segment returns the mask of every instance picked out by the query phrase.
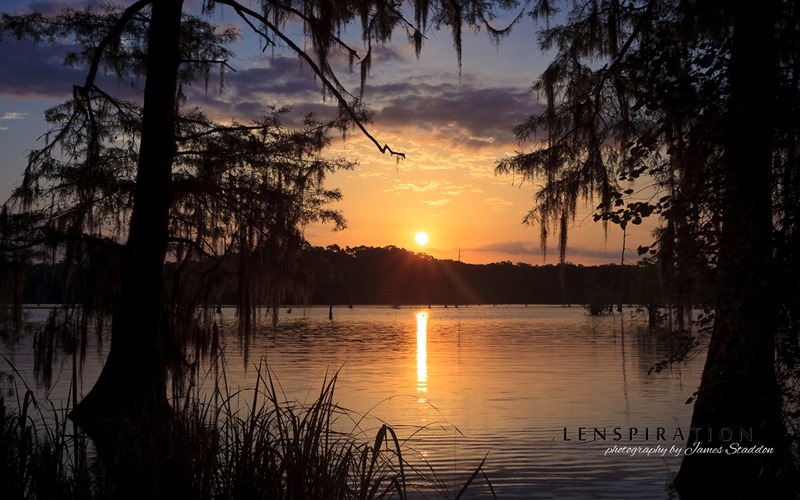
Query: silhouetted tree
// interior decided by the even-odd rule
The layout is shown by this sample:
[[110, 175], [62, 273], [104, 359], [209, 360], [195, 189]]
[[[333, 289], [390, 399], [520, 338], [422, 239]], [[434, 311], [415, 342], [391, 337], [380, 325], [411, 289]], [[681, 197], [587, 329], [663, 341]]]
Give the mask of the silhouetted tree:
[[[211, 122], [198, 111], [186, 109], [182, 85], [204, 78], [213, 67], [226, 68], [235, 31], [219, 30], [203, 18], [188, 14], [182, 0], [137, 0], [123, 8], [66, 9], [52, 19], [43, 15], [3, 16], [2, 32], [49, 43], [76, 42], [81, 51], [69, 55], [67, 63], [86, 68], [86, 80], [74, 88], [74, 98], [47, 113], [54, 126], [43, 149], [32, 154], [24, 183], [15, 194], [21, 213], [4, 209], [4, 254], [25, 249], [49, 250], [100, 279], [97, 300], [84, 303], [83, 315], [112, 311], [111, 344], [108, 358], [95, 386], [71, 414], [88, 429], [114, 431], [142, 418], [153, 420], [168, 413], [165, 386], [172, 353], [183, 346], [195, 327], [195, 305], [207, 305], [214, 292], [215, 276], [239, 269], [238, 294], [243, 330], [248, 330], [254, 304], [274, 305], [289, 285], [289, 263], [303, 242], [298, 228], [310, 221], [325, 217], [341, 224], [341, 217], [324, 205], [339, 193], [322, 189], [324, 174], [349, 163], [319, 157], [331, 130], [358, 130], [384, 153], [403, 157], [368, 133], [369, 113], [359, 98], [343, 86], [328, 59], [339, 53], [360, 64], [362, 88], [370, 68], [372, 45], [388, 42], [396, 30], [404, 31], [419, 54], [427, 27], [450, 26], [460, 62], [462, 23], [474, 25], [492, 17], [489, 7], [481, 2], [394, 2], [362, 0], [346, 1], [258, 1], [255, 9], [234, 0], [205, 0], [201, 12], [208, 19], [218, 9], [228, 9], [267, 45], [286, 47], [314, 72], [325, 94], [337, 102], [341, 116], [324, 124], [309, 118], [304, 129], [294, 133], [281, 131], [276, 114], [266, 109], [264, 122], [223, 126]], [[140, 102], [127, 102], [111, 96], [99, 82], [105, 72], [132, 83], [142, 82], [143, 96]], [[170, 254], [178, 259], [178, 268], [207, 273], [206, 279], [193, 282], [206, 289], [199, 301], [178, 273], [166, 287], [165, 260]], [[359, 29], [365, 50], [361, 55], [340, 34], [346, 29]], [[102, 262], [89, 256], [116, 246]]]
[[[91, 429], [113, 417], [146, 414], [166, 405], [167, 367], [173, 368], [173, 382], [183, 382], [182, 370], [196, 342], [201, 351], [208, 345], [210, 325], [197, 316], [197, 307], [212, 308], [228, 273], [238, 275], [240, 318], [248, 332], [257, 304], [273, 305], [292, 285], [290, 263], [303, 246], [302, 227], [315, 220], [330, 220], [339, 228], [345, 221], [325, 204], [340, 197], [339, 191], [323, 189], [325, 174], [352, 164], [340, 159], [324, 159], [320, 155], [330, 141], [330, 130], [344, 125], [339, 118], [322, 124], [309, 115], [301, 129], [287, 132], [280, 125], [281, 112], [265, 108], [265, 118], [250, 125], [213, 123], [197, 110], [178, 111], [182, 99], [179, 84], [192, 82], [231, 54], [225, 46], [236, 38], [231, 30], [218, 31], [200, 18], [161, 11], [161, 3], [147, 16], [141, 11], [109, 9], [66, 12], [53, 20], [34, 15], [3, 20], [5, 29], [39, 38], [78, 36], [89, 26], [111, 26], [110, 31], [90, 31], [85, 53], [71, 56], [79, 63], [89, 57], [89, 76], [70, 101], [48, 111], [51, 138], [43, 149], [32, 152], [22, 185], [16, 189], [3, 224], [4, 254], [16, 256], [32, 249], [64, 258], [73, 289], [79, 288], [81, 308], [67, 312], [76, 328], [58, 332], [84, 345], [90, 318], [95, 318], [98, 333], [107, 314], [113, 313], [111, 348], [105, 368], [93, 390], [72, 414]], [[96, 73], [102, 65], [126, 80], [146, 73], [144, 104], [113, 98], [95, 84]], [[166, 257], [175, 262], [167, 279], [162, 274]], [[156, 19], [178, 21], [178, 27], [160, 26]], [[150, 31], [150, 37], [170, 37], [170, 41], [151, 41], [142, 35]], [[147, 56], [147, 46], [155, 42], [159, 49]], [[44, 339], [36, 345], [52, 345], [52, 339]], [[127, 37], [124, 45], [114, 38]], [[78, 300], [63, 296], [64, 303]]]
[[[777, 295], [776, 284], [798, 279], [795, 265], [786, 260], [797, 259], [797, 210], [785, 204], [799, 194], [796, 176], [796, 106], [798, 94], [797, 61], [797, 15], [795, 2], [770, 1], [757, 6], [706, 1], [563, 1], [567, 11], [564, 23], [544, 28], [539, 36], [542, 49], [555, 51], [554, 59], [533, 88], [546, 100], [545, 110], [514, 129], [520, 141], [539, 141], [532, 150], [499, 162], [497, 173], [514, 173], [544, 182], [525, 221], [541, 224], [543, 246], [552, 227], [558, 231], [562, 260], [566, 250], [567, 232], [581, 198], [599, 202], [595, 219], [625, 226], [640, 223], [645, 216], [660, 215], [663, 224], [654, 249], [677, 309], [678, 329], [686, 311], [692, 307], [694, 283], [713, 278], [718, 291], [714, 326], [708, 347], [708, 354], [691, 426], [713, 430], [710, 436], [691, 436], [689, 444], [727, 447], [719, 429], [753, 428], [758, 442], [776, 449], [772, 454], [728, 455], [694, 454], [685, 458], [675, 482], [683, 498], [718, 496], [746, 498], [765, 494], [774, 498], [791, 496], [796, 483], [784, 425], [780, 387], [776, 375], [776, 338], [797, 340], [797, 294]], [[538, 1], [531, 10], [534, 18], [554, 19], [556, 2]], [[637, 192], [627, 182], [643, 177], [655, 185]], [[797, 359], [778, 353], [784, 368], [797, 365]]]

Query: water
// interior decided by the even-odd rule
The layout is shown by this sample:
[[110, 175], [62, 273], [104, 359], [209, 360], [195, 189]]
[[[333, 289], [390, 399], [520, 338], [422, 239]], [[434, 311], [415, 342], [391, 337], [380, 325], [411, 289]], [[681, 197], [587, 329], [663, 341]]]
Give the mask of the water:
[[[699, 386], [702, 358], [648, 376], [647, 370], [669, 353], [668, 339], [648, 333], [646, 325], [629, 317], [591, 317], [580, 307], [465, 307], [455, 308], [334, 308], [332, 321], [328, 319], [328, 308], [295, 308], [291, 314], [283, 313], [277, 330], [265, 325], [250, 343], [246, 363], [233, 335], [229, 336], [228, 382], [232, 389], [253, 387], [258, 363], [265, 359], [289, 400], [313, 401], [326, 373], [339, 372], [335, 399], [355, 415], [369, 414], [358, 426], [370, 437], [383, 420], [393, 426], [401, 440], [412, 436], [406, 443], [415, 463], [430, 463], [454, 495], [484, 457], [486, 474], [499, 498], [674, 498], [666, 486], [680, 467], [680, 452], [688, 436], [691, 406], [684, 403]], [[84, 372], [84, 393], [90, 387], [102, 364], [102, 353], [89, 356]], [[33, 380], [24, 342], [11, 354], [22, 376]], [[69, 366], [65, 366], [61, 377], [49, 396], [55, 399], [67, 396]], [[480, 475], [469, 490], [474, 499], [491, 495]], [[234, 311], [226, 309], [221, 317], [223, 331], [234, 332]], [[615, 447], [639, 447], [637, 454], [608, 452]], [[338, 425], [352, 429], [355, 424], [345, 420]]]

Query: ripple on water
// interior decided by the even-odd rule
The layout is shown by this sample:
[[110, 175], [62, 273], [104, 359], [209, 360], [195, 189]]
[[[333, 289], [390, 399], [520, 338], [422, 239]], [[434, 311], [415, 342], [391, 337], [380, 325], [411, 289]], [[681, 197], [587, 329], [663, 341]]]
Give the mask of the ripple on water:
[[[679, 467], [679, 457], [604, 455], [607, 447], [615, 445], [654, 445], [653, 441], [578, 441], [577, 428], [667, 428], [669, 437], [676, 427], [688, 428], [692, 408], [684, 403], [699, 384], [702, 359], [649, 376], [646, 371], [669, 352], [666, 340], [648, 333], [641, 323], [618, 317], [589, 317], [581, 308], [539, 307], [472, 307], [426, 309], [425, 335], [420, 335], [415, 308], [372, 307], [334, 308], [334, 321], [328, 320], [328, 308], [294, 308], [292, 315], [283, 315], [276, 329], [264, 325], [250, 342], [248, 362], [242, 359], [236, 346], [233, 310], [226, 310], [220, 321], [229, 347], [228, 380], [233, 389], [253, 387], [258, 362], [264, 358], [289, 399], [312, 400], [325, 375], [340, 371], [335, 393], [338, 403], [355, 414], [370, 414], [359, 426], [369, 438], [384, 420], [392, 425], [406, 445], [413, 461], [423, 468], [426, 460], [436, 471], [453, 494], [488, 453], [485, 469], [499, 498], [671, 498], [665, 486]], [[9, 353], [21, 374], [32, 382], [31, 344], [24, 342]], [[82, 390], [86, 393], [102, 365], [102, 353], [88, 356]], [[51, 398], [66, 398], [69, 378], [62, 374], [51, 391]], [[480, 477], [470, 489], [473, 498], [490, 494]], [[348, 430], [354, 428], [353, 420], [345, 417], [337, 424]], [[564, 441], [565, 426], [572, 441]], [[668, 441], [666, 447], [684, 443]]]

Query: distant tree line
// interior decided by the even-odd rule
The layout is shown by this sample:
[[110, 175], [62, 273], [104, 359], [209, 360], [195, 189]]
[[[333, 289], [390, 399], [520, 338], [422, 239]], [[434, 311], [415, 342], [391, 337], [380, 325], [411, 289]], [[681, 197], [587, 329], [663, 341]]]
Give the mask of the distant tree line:
[[[615, 264], [587, 266], [573, 264], [535, 265], [507, 261], [480, 265], [451, 260], [439, 260], [423, 253], [417, 253], [393, 246], [377, 248], [364, 246], [343, 248], [333, 245], [326, 248], [308, 246], [300, 253], [300, 262], [294, 270], [296, 283], [282, 300], [287, 305], [315, 304], [334, 305], [410, 305], [547, 304], [580, 305], [591, 303], [610, 306], [620, 303], [666, 307], [668, 294], [657, 265], [647, 262], [621, 267]], [[83, 301], [86, 288], [79, 282], [68, 283], [63, 264], [40, 264], [29, 269], [23, 293], [23, 302], [37, 304]], [[218, 304], [233, 304], [238, 284], [236, 277], [231, 276], [218, 297]], [[707, 286], [697, 290], [698, 306], [713, 302], [713, 290]], [[174, 271], [174, 264], [167, 264], [166, 275]]]
[[[551, 304], [578, 305], [601, 299], [608, 303], [643, 304], [654, 300], [665, 306], [666, 290], [659, 275], [660, 271], [657, 265], [650, 263], [620, 266], [613, 264], [586, 266], [573, 264], [535, 265], [507, 261], [480, 265], [451, 260], [441, 260], [393, 246], [379, 248], [371, 247], [340, 248], [334, 245], [326, 248], [316, 247], [306, 249], [302, 256], [307, 268], [313, 269], [315, 283], [310, 301], [315, 304], [436, 304], [445, 305], [468, 304]], [[709, 288], [698, 292], [698, 305], [712, 301], [713, 291]]]

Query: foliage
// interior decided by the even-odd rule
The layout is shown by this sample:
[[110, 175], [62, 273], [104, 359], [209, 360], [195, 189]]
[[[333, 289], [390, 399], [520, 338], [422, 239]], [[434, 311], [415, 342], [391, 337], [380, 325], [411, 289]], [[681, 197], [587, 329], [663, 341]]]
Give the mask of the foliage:
[[[658, 0], [637, 2], [587, 1], [565, 2], [564, 23], [544, 26], [538, 39], [541, 49], [555, 51], [553, 61], [532, 88], [545, 102], [545, 109], [514, 128], [519, 140], [535, 142], [530, 152], [521, 152], [497, 164], [497, 173], [515, 173], [525, 179], [544, 181], [524, 222], [540, 224], [542, 245], [546, 245], [552, 228], [558, 230], [562, 259], [565, 255], [568, 229], [581, 198], [599, 201], [593, 220], [620, 225], [638, 224], [646, 217], [658, 215], [662, 221], [655, 244], [640, 248], [640, 254], [649, 253], [661, 264], [663, 278], [673, 303], [689, 306], [698, 300], [692, 294], [697, 285], [714, 279], [718, 257], [723, 179], [720, 170], [724, 155], [724, 134], [729, 130], [727, 107], [730, 94], [732, 29], [725, 14], [715, 19], [708, 5]], [[800, 193], [793, 170], [797, 142], [788, 118], [797, 102], [796, 33], [791, 27], [797, 23], [792, 3], [781, 3], [780, 60], [777, 70], [781, 107], [775, 132], [773, 171], [774, 216], [778, 267], [795, 273], [795, 266], [786, 260], [795, 247], [797, 214], [787, 205]], [[551, 2], [537, 2], [530, 14], [534, 19], [549, 19], [555, 14]], [[634, 187], [636, 181], [646, 181], [646, 186]]]
[[[18, 269], [27, 261], [64, 261], [66, 289], [78, 293], [60, 298], [58, 302], [81, 303], [78, 338], [84, 338], [92, 321], [99, 336], [103, 322], [112, 311], [120, 286], [121, 258], [134, 204], [142, 138], [142, 103], [113, 97], [95, 84], [100, 69], [134, 85], [145, 74], [148, 19], [145, 12], [90, 6], [83, 11], [67, 9], [53, 19], [34, 14], [17, 18], [3, 15], [3, 30], [43, 42], [55, 43], [72, 39], [82, 50], [68, 55], [65, 64], [89, 68], [86, 85], [76, 88], [74, 98], [47, 111], [46, 117], [51, 126], [44, 148], [31, 153], [23, 181], [3, 208], [0, 245], [3, 260]], [[321, 157], [331, 138], [330, 131], [345, 126], [339, 118], [323, 122], [309, 115], [298, 130], [285, 130], [280, 121], [290, 110], [267, 108], [264, 118], [251, 124], [215, 124], [197, 108], [182, 110], [177, 121], [175, 151], [170, 181], [169, 244], [167, 258], [177, 263], [163, 290], [172, 310], [170, 344], [173, 352], [179, 352], [192, 340], [198, 340], [195, 308], [214, 306], [224, 276], [239, 273], [241, 288], [239, 305], [246, 323], [252, 319], [256, 305], [271, 304], [288, 289], [306, 286], [291, 281], [291, 263], [304, 242], [301, 229], [312, 221], [329, 221], [336, 229], [344, 227], [344, 217], [327, 205], [342, 198], [339, 191], [324, 188], [324, 177], [335, 170], [354, 167], [350, 161]], [[227, 46], [239, 37], [231, 28], [222, 30], [197, 17], [185, 15], [182, 24], [183, 60], [178, 81], [188, 84], [205, 77], [232, 55]], [[64, 333], [50, 329], [44, 337]], [[11, 296], [19, 302], [18, 288]]]
[[[660, 216], [654, 244], [640, 250], [658, 259], [668, 303], [676, 306], [674, 332], [688, 330], [683, 318], [698, 300], [695, 294], [698, 284], [711, 282], [718, 292], [708, 358], [691, 425], [712, 426], [724, 422], [752, 422], [782, 450], [786, 450], [775, 377], [776, 353], [785, 406], [796, 408], [800, 397], [796, 383], [800, 362], [796, 348], [800, 302], [795, 293], [775, 294], [774, 289], [794, 290], [798, 281], [798, 148], [796, 120], [800, 86], [797, 2], [777, 0], [755, 8], [725, 2], [652, 0], [626, 2], [582, 0], [561, 2], [564, 12], [555, 17], [554, 2], [536, 1], [530, 15], [548, 22], [540, 33], [539, 46], [555, 56], [533, 88], [545, 102], [543, 110], [515, 128], [518, 139], [533, 142], [532, 148], [499, 162], [496, 172], [520, 174], [525, 180], [542, 182], [525, 222], [540, 224], [542, 245], [546, 245], [550, 228], [558, 230], [562, 262], [565, 257], [568, 230], [580, 200], [597, 203], [594, 220], [618, 224], [623, 230], [647, 216]], [[737, 462], [736, 484], [754, 491], [772, 486], [775, 495], [793, 488], [792, 468], [782, 451], [771, 458]], [[732, 486], [720, 476], [711, 480], [706, 472], [714, 458], [686, 456], [677, 483], [692, 485], [691, 493]], [[795, 420], [797, 413], [785, 412], [785, 416]], [[754, 45], [764, 46], [756, 56]]]
[[[705, 4], [664, 1], [619, 2], [612, 0], [562, 2], [563, 12], [553, 2], [536, 2], [529, 14], [535, 19], [564, 21], [543, 26], [539, 35], [539, 48], [556, 53], [551, 63], [531, 88], [545, 103], [544, 110], [514, 128], [517, 139], [534, 143], [531, 150], [498, 162], [497, 174], [513, 173], [525, 180], [544, 182], [534, 195], [534, 205], [523, 222], [540, 226], [543, 249], [553, 231], [557, 232], [563, 262], [566, 254], [567, 233], [581, 199], [598, 201], [593, 220], [620, 225], [640, 224], [644, 218], [658, 215], [662, 221], [655, 244], [639, 249], [656, 257], [673, 303], [689, 305], [696, 302], [691, 291], [700, 283], [713, 279], [721, 221], [723, 134], [728, 131], [726, 106], [729, 98], [732, 31], [725, 15], [714, 18], [713, 9]], [[775, 131], [774, 170], [775, 229], [779, 245], [788, 250], [796, 219], [788, 205], [798, 194], [792, 163], [797, 154], [795, 132], [788, 119], [797, 102], [796, 37], [793, 4], [783, 1], [779, 74], [780, 117]], [[779, 266], [795, 267], [782, 260]], [[646, 182], [636, 187], [633, 181]]]
[[[658, 373], [665, 369], [670, 368], [677, 363], [684, 363], [696, 357], [701, 353], [700, 348], [710, 337], [713, 324], [714, 315], [714, 311], [706, 308], [693, 322], [693, 326], [698, 330], [693, 333], [686, 331], [675, 332], [668, 330], [665, 332], [670, 335], [670, 339], [672, 344], [670, 354], [649, 368], [647, 374]], [[688, 404], [694, 401], [694, 395], [685, 403]]]
[[586, 303], [584, 307], [589, 314], [595, 316], [609, 314], [613, 315], [615, 299], [614, 295], [608, 287], [603, 286], [593, 283], [586, 292]]
[[[95, 498], [107, 487], [102, 480], [103, 474], [98, 465], [88, 465], [86, 440], [78, 438], [69, 427], [66, 417], [66, 411], [52, 407], [45, 411], [29, 389], [24, 395], [23, 401], [9, 404], [0, 396], [0, 453], [2, 457], [0, 464], [0, 485], [3, 491], [4, 498], [15, 499], [31, 498], [42, 499], [70, 498], [74, 499]], [[49, 425], [43, 425], [43, 418], [46, 414], [54, 420]]]
[[[718, 176], [714, 173], [720, 158], [719, 148], [713, 146], [720, 121], [719, 97], [725, 94], [725, 76], [720, 67], [727, 60], [727, 32], [714, 34], [699, 30], [700, 22], [669, 1], [620, 2], [614, 1], [592, 2], [567, 2], [566, 23], [543, 27], [539, 37], [540, 48], [557, 52], [552, 62], [532, 88], [546, 103], [545, 109], [514, 128], [520, 141], [537, 141], [531, 152], [521, 152], [499, 163], [496, 172], [521, 174], [523, 179], [544, 181], [524, 222], [540, 224], [543, 249], [552, 229], [557, 230], [562, 261], [566, 253], [567, 233], [581, 198], [598, 201], [594, 221], [611, 222], [625, 229], [628, 223], [640, 224], [645, 217], [660, 215], [666, 224], [658, 245], [646, 249], [657, 254], [666, 271], [680, 272], [683, 279], [697, 280], [713, 260], [715, 231], [719, 225], [717, 199]], [[548, 2], [539, 2], [531, 14], [535, 19], [552, 17]], [[652, 184], [635, 190], [631, 182], [641, 178]], [[706, 244], [697, 244], [701, 236], [706, 238]]]

